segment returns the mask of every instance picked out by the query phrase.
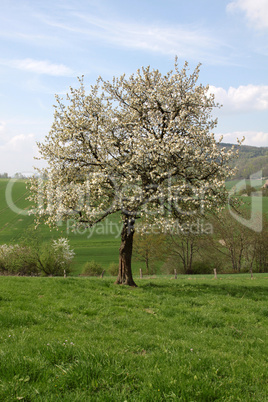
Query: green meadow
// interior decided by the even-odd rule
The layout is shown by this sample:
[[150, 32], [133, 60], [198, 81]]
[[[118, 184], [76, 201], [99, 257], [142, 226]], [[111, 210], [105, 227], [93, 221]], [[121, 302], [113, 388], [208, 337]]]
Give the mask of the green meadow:
[[[67, 227], [65, 223], [59, 226], [57, 230], [52, 230], [44, 224], [40, 225], [39, 229], [40, 241], [47, 241], [51, 238], [67, 237], [70, 241], [71, 246], [74, 250], [76, 254], [74, 261], [74, 275], [80, 274], [83, 264], [88, 261], [92, 260], [101, 263], [105, 269], [112, 263], [118, 261], [118, 257], [120, 242], [120, 234], [117, 229], [120, 229], [120, 216], [114, 216], [106, 221], [104, 225], [99, 225], [89, 230], [72, 233], [70, 228]], [[34, 226], [34, 217], [27, 214], [29, 203], [26, 199], [29, 194], [27, 190], [25, 181], [21, 180], [16, 181], [12, 187], [10, 192], [14, 210], [10, 209], [7, 201], [6, 192], [6, 188], [9, 181], [4, 179], [0, 179], [0, 244], [19, 242], [22, 238], [27, 237], [28, 230]], [[14, 208], [18, 208], [17, 212]]]
[[0, 401], [117, 401], [267, 401], [268, 311], [267, 274], [245, 275], [218, 276], [217, 281], [209, 276], [187, 277], [182, 275], [175, 281], [170, 278], [136, 279], [139, 288], [132, 288], [113, 285], [113, 278], [84, 278], [0, 277], [0, 354]]
[[[102, 279], [77, 277], [86, 261], [95, 260], [107, 268], [111, 262], [117, 262], [120, 239], [118, 231], [119, 216], [115, 216], [104, 224], [84, 233], [68, 233], [65, 223], [51, 232], [47, 226], [42, 225], [40, 229], [40, 241], [46, 241], [53, 237], [68, 237], [76, 253], [73, 276], [67, 278], [23, 277], [0, 276], [0, 401], [11, 401], [146, 401], [267, 401], [267, 358], [268, 274], [254, 274], [252, 280], [249, 274], [231, 275], [219, 275], [217, 280], [210, 276], [179, 276], [177, 280], [170, 276], [159, 276], [138, 278], [138, 263], [134, 263], [134, 276], [139, 288], [131, 288], [114, 285], [114, 278], [106, 276]], [[0, 179], [0, 244], [19, 242], [34, 224], [34, 218], [25, 214], [29, 206], [25, 181], [17, 181], [12, 188], [12, 202], [23, 214], [11, 210], [6, 200], [6, 188], [8, 181]], [[267, 198], [263, 197], [263, 206], [268, 210]]]

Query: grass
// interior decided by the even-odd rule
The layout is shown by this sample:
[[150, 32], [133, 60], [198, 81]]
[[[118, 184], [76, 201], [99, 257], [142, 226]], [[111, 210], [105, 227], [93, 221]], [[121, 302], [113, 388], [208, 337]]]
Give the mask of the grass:
[[[58, 230], [50, 230], [48, 226], [44, 225], [40, 225], [41, 233], [41, 241], [48, 241], [52, 237], [57, 238], [62, 236], [69, 238], [71, 246], [75, 251], [76, 255], [74, 261], [74, 275], [80, 274], [84, 263], [91, 260], [101, 263], [106, 270], [111, 262], [118, 262], [119, 249], [120, 243], [120, 237], [116, 231], [117, 225], [114, 225], [120, 222], [118, 214], [106, 220], [108, 223], [104, 228], [100, 225], [95, 227], [91, 230], [87, 230], [85, 233], [80, 232], [76, 233], [67, 230], [66, 224], [59, 226]], [[0, 244], [9, 243], [15, 243], [20, 241], [21, 237], [27, 234], [27, 230], [34, 225], [34, 216], [29, 216], [24, 214], [20, 215], [10, 209], [6, 199], [6, 187], [9, 181], [6, 179], [0, 179]], [[12, 200], [16, 207], [21, 209], [21, 211], [27, 211], [30, 202], [25, 199], [29, 194], [26, 188], [26, 183], [22, 180], [17, 180], [12, 188]], [[109, 222], [113, 225], [113, 229], [109, 230]]]
[[11, 401], [135, 401], [267, 401], [267, 327], [268, 309], [267, 274], [258, 274], [251, 280], [249, 275], [219, 276], [217, 281], [211, 276], [190, 277], [180, 275], [178, 280], [163, 278], [137, 280], [138, 289], [113, 285], [113, 278], [36, 278], [0, 277], [0, 354], [0, 400]]

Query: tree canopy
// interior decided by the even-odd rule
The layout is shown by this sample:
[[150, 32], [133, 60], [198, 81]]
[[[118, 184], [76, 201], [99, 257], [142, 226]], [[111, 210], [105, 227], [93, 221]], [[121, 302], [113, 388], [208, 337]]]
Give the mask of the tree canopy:
[[149, 67], [140, 69], [128, 78], [124, 75], [107, 82], [100, 77], [87, 95], [82, 77], [79, 89], [70, 88], [66, 101], [57, 96], [54, 120], [51, 130], [44, 142], [38, 144], [41, 157], [47, 161], [48, 167], [41, 172], [47, 176], [47, 180], [35, 180], [32, 184], [32, 198], [37, 206], [36, 215], [45, 218], [46, 224], [56, 224], [58, 220], [75, 218], [77, 225], [93, 225], [113, 213], [121, 211], [123, 224], [121, 240], [118, 283], [135, 284], [132, 277], [131, 268], [132, 245], [135, 221], [140, 217], [144, 226], [156, 225], [167, 229], [178, 223], [182, 228], [184, 223], [212, 209], [215, 210], [225, 203], [227, 196], [224, 184], [226, 178], [233, 173], [226, 163], [238, 152], [231, 149], [220, 148], [213, 134], [217, 121], [212, 116], [212, 111], [217, 105], [212, 94], [208, 93], [208, 87], [197, 83], [199, 75], [199, 66], [189, 74], [187, 62], [180, 71], [176, 60], [173, 70], [164, 75]]

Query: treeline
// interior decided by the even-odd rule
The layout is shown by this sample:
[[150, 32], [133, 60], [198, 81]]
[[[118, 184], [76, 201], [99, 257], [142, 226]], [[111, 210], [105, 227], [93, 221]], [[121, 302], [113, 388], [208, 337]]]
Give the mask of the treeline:
[[[154, 274], [159, 272], [159, 261], [162, 261], [161, 273], [173, 274], [175, 268], [178, 273], [185, 274], [212, 274], [215, 267], [219, 273], [239, 273], [252, 271], [260, 273], [264, 272], [268, 272], [268, 220], [266, 215], [261, 216], [256, 220], [250, 229], [232, 217], [229, 211], [225, 211], [220, 214], [211, 216], [208, 222], [204, 222], [188, 226], [190, 230], [165, 234], [143, 234], [136, 233], [134, 237], [134, 258], [141, 263], [141, 268], [145, 274]], [[245, 214], [241, 214], [242, 220], [247, 218]]]
[[[19, 172], [15, 173], [13, 177], [16, 179], [27, 179], [27, 176], [26, 176]], [[7, 172], [3, 172], [5, 173], [0, 173], [0, 179], [9, 179], [11, 178], [8, 174]]]
[[[179, 232], [177, 227], [173, 232], [165, 233], [143, 233], [137, 230], [134, 236], [133, 258], [139, 265], [140, 274], [146, 275], [163, 274], [185, 274], [190, 275], [195, 274], [213, 274], [215, 268], [218, 273], [224, 274], [253, 272], [258, 273], [268, 272], [268, 220], [266, 215], [260, 216], [255, 222], [252, 228], [247, 227], [232, 217], [228, 210], [219, 214], [211, 216], [209, 221], [200, 220], [191, 223]], [[92, 261], [85, 264], [82, 271], [82, 276], [101, 276], [105, 274], [116, 276], [118, 272], [118, 264], [112, 263], [106, 272], [101, 264]], [[248, 218], [242, 212], [240, 216], [243, 219]]]

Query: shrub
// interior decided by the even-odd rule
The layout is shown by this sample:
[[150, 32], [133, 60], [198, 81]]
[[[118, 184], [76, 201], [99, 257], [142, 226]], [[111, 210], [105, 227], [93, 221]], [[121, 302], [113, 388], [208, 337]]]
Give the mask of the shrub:
[[253, 187], [248, 184], [247, 184], [245, 189], [241, 189], [239, 192], [239, 195], [246, 195], [250, 196], [251, 194], [256, 192], [257, 191], [256, 188]]
[[14, 256], [17, 254], [19, 247], [18, 245], [10, 245], [4, 244], [0, 246], [0, 269], [2, 273], [11, 274], [15, 272], [16, 271], [15, 264]]
[[74, 251], [70, 250], [70, 246], [67, 238], [61, 238], [57, 240], [52, 240], [52, 242], [43, 245], [40, 252], [40, 256], [36, 255], [39, 261], [40, 270], [46, 275], [61, 276], [65, 273], [63, 272], [69, 273], [72, 260], [74, 256]]
[[[7, 265], [11, 251], [13, 251], [13, 246], [7, 246], [9, 245], [4, 244], [0, 246], [0, 271], [3, 273], [7, 271], [8, 271], [8, 265]], [[10, 248], [12, 247], [12, 249]]]
[[73, 250], [71, 250], [67, 239], [61, 238], [48, 243], [40, 245], [23, 243], [23, 245], [7, 245], [5, 244], [0, 246], [0, 272], [9, 275], [37, 275], [41, 273], [48, 275], [63, 275], [64, 271], [70, 272], [70, 267], [74, 254]]
[[81, 275], [86, 276], [99, 276], [101, 275], [103, 271], [103, 267], [98, 263], [94, 261], [90, 261], [90, 262], [85, 263], [83, 267]]
[[268, 197], [268, 187], [263, 187], [262, 190], [262, 196], [267, 197]]
[[34, 253], [33, 255], [32, 250], [30, 247], [20, 246], [17, 251], [13, 256], [14, 267], [15, 269], [15, 273], [19, 275], [38, 275], [39, 273], [39, 269], [38, 262], [34, 257]]
[[192, 268], [193, 274], [212, 274], [213, 272], [213, 266], [212, 264], [205, 261], [198, 261], [193, 263]]
[[11, 275], [29, 275], [38, 273], [38, 265], [36, 260], [35, 260], [31, 250], [29, 247], [21, 246], [17, 244], [15, 245], [7, 245], [5, 244], [0, 246], [0, 272]]
[[113, 276], [117, 276], [118, 274], [119, 267], [118, 263], [114, 263], [114, 262], [110, 264], [108, 268], [108, 271], [109, 275]]
[[68, 239], [64, 238], [60, 238], [57, 240], [53, 240], [52, 245], [54, 251], [62, 265], [68, 265], [72, 260], [75, 254], [73, 250], [70, 249], [70, 245], [69, 244]]
[[64, 269], [54, 250], [53, 249], [50, 244], [47, 244], [42, 247], [40, 254], [39, 262], [39, 266], [40, 270], [43, 275], [56, 276], [62, 276], [64, 271]]
[[166, 275], [173, 275], [174, 273], [174, 269], [178, 270], [177, 271], [177, 273], [183, 273], [183, 268], [180, 264], [177, 259], [172, 256], [168, 258], [161, 268], [161, 272]]
[[193, 262], [191, 268], [191, 273], [185, 271], [185, 269], [182, 263], [177, 259], [173, 257], [170, 257], [164, 264], [161, 269], [161, 271], [165, 274], [169, 274], [173, 275], [174, 274], [174, 270], [175, 268], [178, 274], [188, 275], [195, 274], [193, 275], [202, 274], [212, 274], [213, 272], [213, 268], [217, 268], [217, 271], [219, 271], [219, 267], [205, 259]]

